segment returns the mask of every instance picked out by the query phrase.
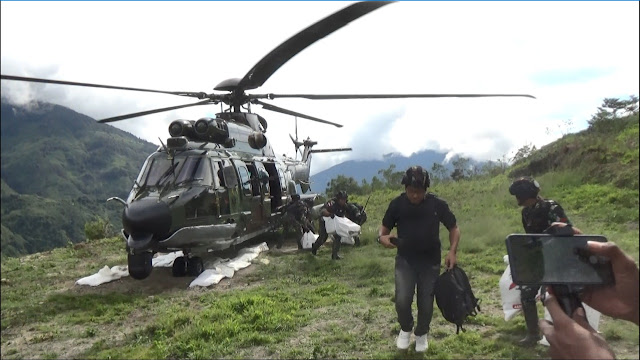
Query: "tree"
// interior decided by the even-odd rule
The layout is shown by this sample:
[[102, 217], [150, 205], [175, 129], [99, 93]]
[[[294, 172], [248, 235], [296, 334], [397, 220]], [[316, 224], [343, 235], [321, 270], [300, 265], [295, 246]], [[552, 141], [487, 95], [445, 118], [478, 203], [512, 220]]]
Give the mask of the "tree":
[[338, 191], [342, 190], [347, 191], [348, 194], [361, 194], [361, 189], [356, 180], [352, 177], [348, 177], [348, 178], [343, 175], [339, 175], [330, 181], [327, 185], [325, 192], [329, 198], [334, 196]]
[[[451, 176], [455, 180], [457, 181], [464, 178], [471, 177], [472, 171], [470, 164], [470, 158], [459, 157], [452, 161], [454, 167], [454, 171]], [[454, 178], [454, 174], [456, 174], [455, 176]]]
[[533, 152], [537, 150], [535, 145], [530, 144], [526, 144], [521, 147], [521, 148], [517, 150], [516, 154], [511, 159], [512, 163], [515, 163], [524, 159], [531, 155]]
[[630, 94], [629, 99], [623, 100], [616, 98], [605, 98], [601, 106], [599, 107], [597, 112], [588, 121], [590, 129], [605, 131], [611, 130], [615, 130], [615, 124], [611, 122], [619, 118], [618, 112], [622, 112], [625, 115], [638, 115], [638, 104], [639, 100], [637, 96]]
[[447, 170], [444, 165], [443, 165], [439, 163], [433, 163], [431, 170], [432, 177], [435, 179], [444, 180], [447, 176]]
[[458, 181], [464, 179], [464, 174], [463, 170], [457, 168], [451, 173], [451, 177], [454, 181]]
[[372, 193], [374, 191], [380, 190], [384, 188], [384, 184], [378, 177], [374, 176], [371, 181], [371, 189]]
[[96, 217], [94, 221], [90, 221], [86, 223], [84, 227], [87, 240], [93, 240], [105, 238], [110, 236], [112, 226], [108, 219], [100, 217]]
[[387, 187], [392, 188], [399, 187], [401, 184], [401, 180], [405, 172], [396, 172], [394, 171], [396, 167], [395, 164], [390, 164], [386, 170], [379, 170], [378, 172], [385, 180]]

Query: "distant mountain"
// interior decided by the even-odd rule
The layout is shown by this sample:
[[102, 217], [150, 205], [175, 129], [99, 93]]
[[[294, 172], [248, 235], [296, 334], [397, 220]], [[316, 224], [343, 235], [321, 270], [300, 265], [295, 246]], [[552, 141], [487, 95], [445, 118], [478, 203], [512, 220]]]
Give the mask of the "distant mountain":
[[42, 251], [65, 245], [70, 241], [76, 243], [84, 240], [84, 224], [96, 216], [109, 217], [115, 227], [119, 228], [119, 215], [121, 210], [114, 204], [106, 205], [106, 199], [112, 196], [126, 197], [146, 157], [156, 150], [157, 146], [111, 126], [97, 123], [94, 119], [61, 106], [40, 102], [22, 106], [10, 105], [3, 99], [0, 105], [1, 145], [1, 195], [2, 255], [11, 256]]
[[[318, 193], [324, 193], [328, 183], [339, 175], [349, 177], [353, 177], [359, 184], [364, 178], [370, 183], [372, 178], [375, 176], [382, 180], [382, 177], [377, 171], [388, 169], [391, 164], [395, 164], [397, 171], [405, 171], [409, 166], [420, 165], [430, 170], [433, 163], [443, 163], [446, 153], [442, 153], [431, 150], [425, 150], [420, 152], [414, 153], [410, 156], [406, 157], [396, 153], [385, 154], [381, 160], [352, 160], [341, 163], [316, 174], [311, 177], [311, 191]], [[442, 164], [446, 167], [452, 170], [451, 164]]]

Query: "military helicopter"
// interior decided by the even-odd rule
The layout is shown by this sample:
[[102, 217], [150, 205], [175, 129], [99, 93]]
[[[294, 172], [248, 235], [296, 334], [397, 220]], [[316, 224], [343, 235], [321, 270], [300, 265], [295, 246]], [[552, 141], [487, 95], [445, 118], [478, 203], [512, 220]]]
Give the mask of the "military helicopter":
[[338, 127], [342, 125], [272, 105], [261, 101], [282, 98], [301, 98], [313, 100], [472, 97], [534, 97], [520, 94], [313, 94], [249, 94], [245, 91], [258, 88], [287, 61], [313, 43], [372, 11], [391, 2], [357, 2], [324, 18], [291, 37], [265, 56], [241, 78], [226, 79], [213, 88], [220, 93], [167, 91], [5, 75], [1, 75], [1, 80], [10, 80], [168, 94], [197, 98], [197, 102], [116, 116], [97, 121], [107, 123], [188, 107], [215, 104], [228, 106], [213, 117], [206, 117], [196, 120], [179, 118], [169, 125], [169, 137], [144, 163], [127, 199], [112, 197], [107, 200], [121, 203], [124, 207], [122, 215], [122, 235], [125, 240], [130, 275], [136, 279], [146, 279], [152, 271], [152, 259], [155, 253], [183, 250], [184, 256], [175, 259], [172, 270], [174, 276], [197, 276], [204, 270], [202, 258], [196, 255], [206, 252], [222, 250], [242, 243], [277, 227], [282, 214], [280, 209], [290, 201], [292, 195], [297, 193], [296, 184], [304, 194], [310, 190], [309, 176], [312, 153], [351, 150], [349, 149], [312, 149], [318, 143], [308, 138], [302, 142], [290, 136], [297, 150], [303, 147], [301, 159], [277, 157], [266, 135], [267, 122], [262, 116], [252, 112], [251, 105], [259, 105], [264, 109], [330, 125]]

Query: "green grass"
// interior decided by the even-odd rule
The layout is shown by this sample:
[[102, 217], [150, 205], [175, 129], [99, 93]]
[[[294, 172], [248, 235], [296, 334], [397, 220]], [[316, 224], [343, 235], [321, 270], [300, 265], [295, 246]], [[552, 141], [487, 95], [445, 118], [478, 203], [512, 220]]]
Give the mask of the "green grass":
[[[367, 210], [369, 219], [363, 227], [362, 247], [343, 246], [344, 261], [330, 261], [330, 246], [321, 247], [317, 258], [306, 252], [285, 252], [274, 250], [260, 255], [268, 264], [257, 262], [230, 279], [205, 289], [187, 289], [190, 279], [177, 280], [157, 268], [149, 279], [138, 281], [126, 278], [94, 288], [74, 285], [75, 280], [96, 272], [102, 267], [127, 263], [122, 240], [118, 238], [103, 239], [20, 258], [2, 258], [2, 358], [138, 358], [142, 359], [203, 358], [363, 358], [389, 359], [458, 358], [547, 358], [547, 347], [522, 348], [516, 342], [526, 333], [522, 316], [506, 322], [502, 313], [498, 282], [503, 270], [504, 240], [507, 234], [522, 232], [519, 208], [507, 191], [510, 181], [505, 174], [496, 177], [436, 185], [431, 190], [446, 201], [456, 215], [462, 235], [457, 260], [469, 276], [482, 311], [465, 325], [466, 332], [455, 335], [455, 325], [445, 322], [436, 307], [431, 327], [430, 348], [426, 354], [418, 354], [411, 348], [405, 352], [395, 350], [395, 336], [399, 330], [394, 307], [394, 251], [381, 248], [374, 239], [389, 201], [400, 193], [401, 189], [380, 191], [371, 197]], [[638, 260], [638, 191], [606, 184], [584, 183], [581, 175], [564, 170], [539, 176], [543, 196], [554, 199], [563, 205], [575, 225], [590, 234], [602, 234]], [[621, 358], [638, 358], [638, 326], [602, 316], [600, 329]], [[448, 250], [447, 231], [442, 227], [443, 253]], [[365, 199], [354, 196], [352, 200], [363, 204]]]

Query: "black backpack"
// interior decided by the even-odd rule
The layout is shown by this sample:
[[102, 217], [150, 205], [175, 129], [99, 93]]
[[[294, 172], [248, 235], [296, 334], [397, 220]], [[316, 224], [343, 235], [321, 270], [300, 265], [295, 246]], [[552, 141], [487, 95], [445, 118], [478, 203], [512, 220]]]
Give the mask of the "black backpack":
[[480, 309], [479, 300], [474, 295], [467, 276], [465, 272], [458, 266], [454, 266], [453, 269], [445, 271], [437, 279], [434, 291], [437, 305], [445, 319], [450, 322], [456, 324], [456, 335], [460, 330], [465, 331], [462, 325], [465, 320], [468, 316], [475, 316]]

